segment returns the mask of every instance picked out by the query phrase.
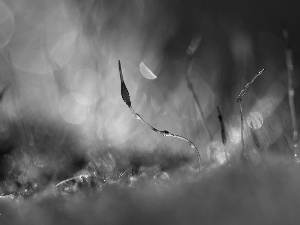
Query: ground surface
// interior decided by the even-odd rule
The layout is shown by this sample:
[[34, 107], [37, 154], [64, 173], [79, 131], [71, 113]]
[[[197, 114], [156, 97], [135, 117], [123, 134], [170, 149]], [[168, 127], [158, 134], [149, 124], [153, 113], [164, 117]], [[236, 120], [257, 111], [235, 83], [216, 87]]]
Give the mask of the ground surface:
[[21, 197], [13, 198], [8, 197], [0, 199], [1, 224], [298, 224], [299, 217], [300, 197], [299, 193], [300, 187], [300, 167], [292, 162], [287, 160], [283, 161], [272, 158], [255, 164], [247, 165], [234, 165], [202, 172], [198, 178], [194, 172], [176, 173], [152, 177], [145, 175], [137, 176], [136, 180], [131, 177], [126, 186], [116, 182], [107, 182], [99, 189], [86, 189], [72, 193], [61, 192], [51, 186], [46, 190], [25, 200]]

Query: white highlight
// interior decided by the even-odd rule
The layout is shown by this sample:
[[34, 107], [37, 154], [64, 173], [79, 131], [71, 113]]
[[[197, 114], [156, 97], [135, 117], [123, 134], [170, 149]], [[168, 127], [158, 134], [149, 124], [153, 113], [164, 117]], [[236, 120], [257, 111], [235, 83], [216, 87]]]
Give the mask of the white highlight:
[[143, 76], [148, 79], [156, 79], [157, 77], [142, 61], [140, 64], [140, 71]]
[[248, 115], [247, 120], [247, 122], [248, 126], [254, 129], [258, 129], [261, 128], [261, 127], [263, 123], [263, 119], [262, 115], [258, 112], [252, 112]]
[[229, 139], [230, 139], [232, 143], [237, 144], [241, 141], [241, 133], [240, 129], [231, 127], [228, 131], [229, 135]]

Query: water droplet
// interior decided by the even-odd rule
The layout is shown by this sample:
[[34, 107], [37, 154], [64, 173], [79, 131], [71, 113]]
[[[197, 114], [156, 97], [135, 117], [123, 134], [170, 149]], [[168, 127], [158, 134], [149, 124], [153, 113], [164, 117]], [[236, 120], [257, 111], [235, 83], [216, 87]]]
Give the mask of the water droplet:
[[159, 173], [154, 177], [158, 177], [157, 178], [162, 180], [166, 180], [170, 179], [169, 174], [165, 172], [161, 172]]
[[263, 122], [263, 118], [261, 114], [258, 112], [251, 112], [247, 118], [247, 122], [248, 126], [254, 129], [258, 129], [262, 126]]
[[79, 177], [87, 178], [91, 177], [90, 171], [89, 173], [87, 170], [83, 170], [81, 171], [76, 175]]
[[38, 154], [34, 157], [33, 161], [34, 159], [34, 164], [38, 167], [42, 168], [47, 167], [48, 163], [49, 163], [49, 159], [47, 155], [45, 154]]
[[148, 79], [156, 79], [157, 77], [142, 61], [140, 64], [140, 71], [143, 76]]
[[22, 190], [21, 188], [21, 193], [23, 196], [24, 197], [30, 195], [30, 191], [28, 189], [24, 188]]

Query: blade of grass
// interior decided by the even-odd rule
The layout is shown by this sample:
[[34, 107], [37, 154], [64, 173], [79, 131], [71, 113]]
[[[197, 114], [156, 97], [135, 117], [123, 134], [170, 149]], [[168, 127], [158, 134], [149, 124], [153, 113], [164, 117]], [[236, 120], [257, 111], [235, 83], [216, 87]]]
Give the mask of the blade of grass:
[[243, 111], [242, 102], [243, 98], [247, 92], [251, 85], [255, 80], [256, 78], [262, 74], [265, 69], [263, 69], [257, 73], [251, 80], [250, 82], [245, 85], [245, 86], [239, 94], [237, 100], [237, 102], [239, 102], [240, 109], [241, 127], [241, 132], [242, 150], [242, 156], [245, 156], [244, 137], [243, 135], [244, 131], [243, 113]]
[[125, 84], [122, 72], [121, 63], [119, 59], [118, 63], [119, 65], [119, 69], [121, 84], [121, 95], [123, 100], [127, 105], [136, 119], [141, 121], [143, 123], [153, 131], [163, 136], [167, 137], [171, 137], [175, 138], [180, 139], [188, 143], [190, 147], [194, 149], [196, 154], [197, 154], [199, 165], [199, 173], [201, 170], [202, 166], [200, 153], [199, 151], [193, 142], [186, 138], [179, 135], [177, 135], [173, 134], [166, 130], [164, 130], [162, 131], [157, 129], [144, 120], [138, 113], [137, 114], [133, 108], [132, 109], [131, 103], [130, 96], [127, 88]]
[[242, 102], [243, 97], [244, 97], [248, 90], [250, 86], [255, 80], [255, 79], [263, 73], [265, 69], [263, 69], [257, 73], [251, 80], [250, 82], [246, 84], [246, 85], [242, 90], [238, 96], [237, 101], [238, 102]]
[[[220, 123], [221, 128], [221, 132], [222, 142], [224, 146], [225, 146], [226, 142], [226, 133], [225, 126], [222, 114], [221, 113], [220, 109], [217, 105], [218, 114], [218, 118]], [[229, 162], [229, 160], [228, 153], [225, 147], [224, 147], [224, 152], [226, 159], [227, 162]]]
[[226, 143], [226, 134], [225, 125], [223, 120], [223, 116], [222, 115], [219, 107], [217, 105], [218, 114], [218, 118], [220, 123], [221, 129], [221, 131], [222, 141], [225, 146]]

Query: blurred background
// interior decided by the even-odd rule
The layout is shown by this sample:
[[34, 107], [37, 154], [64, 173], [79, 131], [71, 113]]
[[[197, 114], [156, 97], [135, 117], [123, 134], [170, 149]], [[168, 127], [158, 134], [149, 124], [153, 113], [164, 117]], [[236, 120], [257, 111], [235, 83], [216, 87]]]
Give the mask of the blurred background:
[[[186, 1], [172, 0], [155, 0], [151, 1], [137, 0], [0, 0], [0, 88], [2, 95], [0, 106], [0, 178], [3, 182], [2, 189], [12, 191], [16, 189], [15, 180], [21, 185], [31, 179], [59, 180], [67, 178], [88, 164], [95, 152], [103, 152], [112, 148], [122, 152], [132, 149], [142, 152], [153, 152], [159, 149], [164, 149], [173, 154], [186, 154], [197, 161], [193, 151], [184, 141], [161, 136], [152, 131], [134, 117], [121, 98], [119, 70], [117, 61], [121, 60], [125, 83], [129, 91], [133, 108], [155, 128], [183, 136], [193, 141], [199, 149], [203, 161], [223, 164], [227, 160], [224, 151], [232, 158], [241, 150], [239, 105], [236, 101], [238, 94], [257, 72], [264, 68], [264, 72], [253, 84], [243, 99], [245, 131], [245, 145], [253, 157], [260, 151], [271, 151], [281, 153], [290, 153], [292, 144], [292, 126], [287, 94], [287, 73], [285, 53], [286, 47], [282, 33], [282, 24], [286, 24], [294, 57], [294, 79], [296, 112], [300, 111], [298, 102], [299, 94], [300, 34], [297, 1], [267, 0], [232, 0], [228, 1], [214, 0], [192, 0]], [[203, 119], [197, 110], [193, 96], [186, 83], [187, 61], [189, 65], [188, 75], [201, 106], [209, 132], [205, 128]], [[227, 142], [222, 144], [217, 106], [221, 109], [226, 128]]]

